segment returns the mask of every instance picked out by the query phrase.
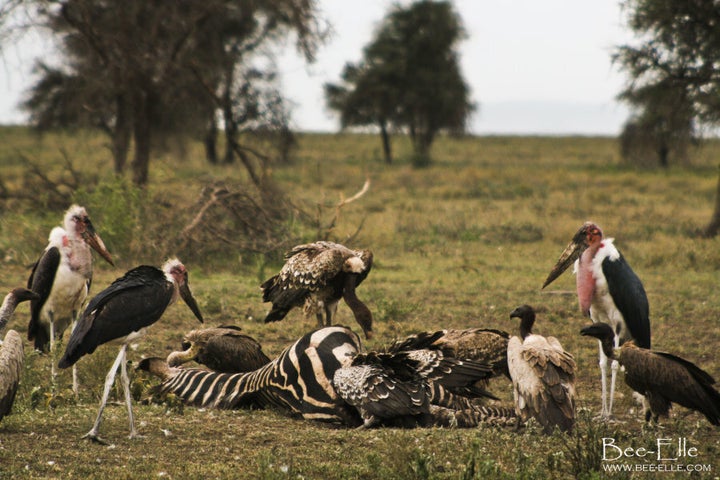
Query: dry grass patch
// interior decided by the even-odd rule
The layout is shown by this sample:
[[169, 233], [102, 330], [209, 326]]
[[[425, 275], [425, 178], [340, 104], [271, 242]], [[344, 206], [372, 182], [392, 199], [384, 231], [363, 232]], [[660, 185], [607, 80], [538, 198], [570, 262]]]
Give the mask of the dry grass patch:
[[[368, 195], [344, 209], [330, 238], [342, 241], [362, 226], [352, 246], [374, 249], [376, 264], [357, 294], [374, 312], [376, 336], [366, 347], [381, 348], [396, 338], [419, 330], [481, 326], [516, 331], [508, 313], [522, 302], [534, 305], [539, 313], [537, 332], [557, 336], [578, 362], [579, 405], [585, 409], [574, 435], [539, 436], [532, 427], [520, 432], [495, 429], [346, 430], [293, 419], [275, 411], [204, 411], [172, 404], [136, 406], [136, 420], [144, 438], [129, 442], [126, 413], [115, 391], [100, 433], [116, 445], [112, 449], [79, 441], [94, 419], [105, 374], [118, 350], [108, 345], [80, 361], [81, 393], [76, 401], [69, 392], [69, 372], [63, 372], [52, 404], [48, 404], [49, 360], [26, 349], [26, 366], [14, 413], [0, 423], [0, 478], [336, 478], [340, 479], [409, 478], [600, 478], [597, 449], [603, 436], [612, 435], [629, 446], [651, 446], [657, 437], [685, 437], [699, 449], [701, 463], [717, 463], [720, 452], [719, 432], [701, 416], [676, 407], [672, 418], [653, 430], [644, 426], [629, 389], [620, 381], [616, 409], [621, 423], [607, 425], [591, 421], [600, 401], [597, 344], [577, 334], [586, 321], [579, 313], [571, 274], [559, 278], [549, 292], [539, 290], [543, 279], [580, 224], [589, 218], [599, 223], [616, 242], [643, 281], [650, 297], [654, 347], [681, 355], [720, 377], [719, 295], [720, 241], [693, 235], [710, 219], [717, 179], [716, 144], [709, 145], [694, 166], [658, 171], [637, 170], [620, 165], [613, 139], [491, 137], [438, 140], [434, 164], [417, 170], [410, 165], [408, 142], [396, 142], [396, 163], [382, 164], [379, 139], [370, 135], [300, 135], [300, 149], [293, 163], [274, 167], [273, 175], [283, 190], [304, 209], [327, 208], [357, 191], [368, 175], [372, 181]], [[244, 182], [241, 168], [205, 165], [199, 145], [192, 145], [184, 161], [167, 155], [152, 165], [148, 190], [137, 198], [112, 176], [103, 140], [91, 135], [55, 135], [38, 139], [19, 129], [0, 129], [0, 161], [4, 183], [17, 185], [23, 173], [18, 150], [57, 169], [58, 148], [65, 148], [81, 168], [100, 168], [100, 186], [77, 193], [112, 253], [119, 252], [117, 269], [97, 262], [91, 295], [140, 262], [159, 265], [170, 252], [161, 237], [176, 235], [190, 220], [201, 189], [215, 181]], [[258, 285], [281, 266], [281, 252], [256, 256], [228, 248], [225, 254], [187, 262], [191, 286], [209, 325], [232, 323], [259, 340], [272, 356], [316, 325], [296, 310], [280, 323], [261, 324], [268, 306], [262, 303]], [[1, 289], [23, 284], [62, 211], [44, 212], [22, 202], [5, 202], [0, 221]], [[183, 334], [199, 324], [182, 303], [173, 306], [128, 355], [134, 365], [144, 356], [163, 356], [178, 346]], [[290, 213], [287, 218], [299, 240], [312, 240], [315, 233]], [[491, 387], [505, 403], [512, 401], [509, 381], [500, 380]], [[23, 304], [11, 326], [25, 333], [29, 313]], [[156, 381], [135, 374], [134, 388], [138, 396]], [[355, 328], [351, 312], [341, 304], [338, 321]]]

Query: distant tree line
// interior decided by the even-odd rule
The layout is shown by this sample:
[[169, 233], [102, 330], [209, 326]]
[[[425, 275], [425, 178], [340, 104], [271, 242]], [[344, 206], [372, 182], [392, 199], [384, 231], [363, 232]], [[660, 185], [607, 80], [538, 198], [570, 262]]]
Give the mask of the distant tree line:
[[[39, 60], [35, 68], [38, 80], [31, 88], [24, 104], [34, 125], [41, 129], [81, 127], [99, 128], [110, 136], [115, 172], [122, 173], [126, 168], [129, 156], [133, 182], [141, 186], [148, 181], [148, 168], [152, 149], [168, 140], [179, 141], [188, 136], [203, 138], [208, 161], [230, 163], [239, 158], [256, 184], [261, 181], [260, 169], [267, 154], [240, 142], [239, 132], [274, 136], [276, 145], [292, 141], [289, 131], [289, 107], [277, 86], [275, 70], [271, 62], [262, 63], [268, 45], [293, 33], [298, 50], [310, 62], [325, 35], [315, 0], [190, 0], [185, 1], [135, 0], [112, 2], [97, 0], [25, 0], [22, 5], [40, 25], [46, 27], [59, 44], [58, 57]], [[226, 148], [222, 157], [217, 153], [217, 135], [224, 132]]]
[[[13, 0], [0, 10], [0, 34], [10, 11], [20, 8], [56, 40], [58, 54], [39, 59], [35, 66], [36, 80], [22, 104], [39, 130], [95, 127], [109, 135], [114, 168], [119, 175], [129, 169], [136, 185], [147, 184], [151, 151], [169, 142], [181, 143], [184, 138], [202, 138], [209, 163], [231, 163], [239, 158], [253, 183], [260, 184], [268, 153], [239, 140], [250, 134], [271, 139], [280, 157], [294, 141], [289, 126], [290, 108], [278, 86], [276, 68], [266, 58], [267, 47], [293, 34], [298, 51], [310, 62], [327, 35], [315, 0], [190, 0], [179, 2], [131, 0], [120, 2], [96, 0]], [[418, 162], [428, 162], [431, 144], [440, 132], [463, 133], [468, 119], [476, 107], [460, 71], [457, 44], [466, 37], [461, 19], [449, 1], [420, 0], [407, 6], [393, 5], [358, 64], [346, 64], [341, 83], [325, 85], [328, 108], [339, 112], [342, 127], [373, 126], [380, 130], [386, 161], [392, 161], [391, 133], [400, 132], [410, 135]], [[225, 152], [218, 153], [218, 135], [225, 134]]]

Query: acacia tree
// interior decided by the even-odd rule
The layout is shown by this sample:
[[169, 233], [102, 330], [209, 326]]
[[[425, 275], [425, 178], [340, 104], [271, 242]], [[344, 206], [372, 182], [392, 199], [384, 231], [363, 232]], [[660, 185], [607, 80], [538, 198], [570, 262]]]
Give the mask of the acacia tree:
[[380, 128], [387, 161], [391, 159], [388, 128], [403, 129], [410, 135], [417, 160], [424, 162], [428, 160], [431, 146], [438, 133], [445, 131], [456, 133], [464, 132], [467, 120], [476, 107], [470, 100], [469, 88], [462, 77], [458, 60], [457, 45], [466, 36], [461, 19], [450, 2], [422, 0], [405, 7], [395, 6], [385, 18], [370, 44], [365, 47], [362, 60], [358, 65], [347, 64], [342, 76], [343, 84], [328, 84], [325, 89], [328, 108], [340, 112], [342, 127], [372, 125]]
[[619, 139], [621, 155], [626, 161], [636, 164], [651, 164], [656, 163], [665, 169], [669, 166], [671, 159], [676, 162], [683, 162], [687, 160], [690, 148], [696, 141], [694, 114], [691, 103], [687, 97], [685, 88], [671, 80], [663, 79], [659, 83], [634, 88], [621, 94], [619, 98], [629, 103], [636, 111], [625, 124]]
[[349, 63], [345, 65], [341, 77], [343, 81], [342, 85], [328, 83], [324, 86], [327, 105], [330, 109], [338, 111], [340, 115], [341, 127], [344, 129], [351, 126], [374, 125], [378, 127], [380, 131], [385, 160], [388, 164], [392, 163], [392, 150], [389, 131], [390, 125], [397, 109], [397, 92], [387, 86], [390, 72], [384, 72], [381, 66], [370, 68], [365, 64], [355, 65]]
[[282, 150], [287, 142], [293, 140], [288, 136], [289, 108], [277, 86], [277, 73], [272, 62], [266, 62], [260, 68], [255, 60], [265, 56], [263, 46], [286, 37], [292, 30], [297, 34], [297, 49], [309, 63], [313, 60], [318, 45], [325, 37], [325, 31], [318, 24], [314, 1], [300, 0], [273, 0], [261, 2], [251, 1], [238, 2], [241, 8], [229, 8], [224, 14], [214, 16], [212, 27], [205, 29], [199, 49], [205, 52], [211, 52], [216, 69], [195, 69], [196, 76], [201, 80], [212, 106], [207, 122], [209, 126], [205, 138], [207, 157], [213, 164], [219, 161], [215, 150], [217, 130], [216, 114], [219, 110], [223, 125], [223, 131], [226, 138], [223, 163], [232, 163], [238, 155], [242, 161], [244, 153], [238, 142], [240, 131], [265, 134], [274, 132], [278, 138], [276, 145]]
[[[236, 65], [246, 62], [254, 51], [283, 34], [295, 33], [298, 47], [310, 60], [322, 38], [314, 0], [194, 0], [175, 2], [130, 0], [125, 2], [107, 2], [100, 0], [36, 0], [27, 2], [37, 11], [40, 18], [61, 41], [63, 57], [58, 65], [39, 64], [39, 80], [25, 103], [37, 125], [49, 127], [75, 125], [100, 127], [111, 135], [115, 170], [122, 173], [131, 144], [133, 148], [132, 175], [134, 183], [142, 185], [147, 182], [151, 151], [157, 136], [170, 132], [193, 132], [206, 131], [213, 126], [216, 111], [222, 108], [227, 125], [238, 126], [233, 106], [239, 104], [236, 95], [243, 93], [234, 75]], [[257, 184], [259, 176], [250, 171], [251, 177]]]
[[[636, 45], [623, 45], [617, 48], [613, 58], [630, 76], [630, 84], [620, 96], [632, 100], [640, 98], [644, 91], [665, 87], [672, 87], [665, 90], [666, 98], [682, 99], [670, 115], [666, 112], [665, 117], [676, 123], [675, 130], [683, 135], [692, 132], [693, 125], [717, 126], [720, 122], [720, 70], [716, 69], [720, 62], [720, 4], [713, 0], [697, 0], [689, 2], [678, 2], [670, 0], [626, 0], [623, 5], [628, 14], [628, 24], [640, 39]], [[720, 198], [718, 198], [713, 216], [705, 231], [708, 236], [716, 236], [720, 230]], [[640, 103], [646, 111], [652, 105], [650, 101]]]

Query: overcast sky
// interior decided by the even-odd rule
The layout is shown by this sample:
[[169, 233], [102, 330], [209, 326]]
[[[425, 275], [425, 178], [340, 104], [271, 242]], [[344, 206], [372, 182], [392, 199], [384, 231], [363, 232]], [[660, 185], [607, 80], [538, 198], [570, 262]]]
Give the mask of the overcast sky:
[[[470, 125], [471, 132], [478, 134], [618, 134], [627, 115], [627, 108], [613, 100], [624, 84], [626, 77], [611, 65], [610, 57], [613, 47], [628, 41], [632, 36], [623, 26], [623, 18], [618, 1], [526, 0], [454, 0], [454, 4], [462, 19], [469, 36], [460, 46], [463, 75], [471, 87], [472, 97], [480, 106]], [[307, 66], [290, 44], [278, 61], [285, 93], [293, 103], [293, 125], [300, 130], [336, 131], [339, 120], [324, 108], [323, 83], [338, 80], [345, 62], [361, 60], [363, 47], [372, 39], [374, 30], [393, 4], [391, 0], [319, 0], [321, 11], [333, 26], [334, 35], [318, 53], [316, 63]], [[43, 45], [35, 40], [4, 50], [0, 69], [0, 123], [21, 123], [25, 117], [15, 109], [15, 105], [32, 78], [29, 71], [33, 57], [43, 53]]]

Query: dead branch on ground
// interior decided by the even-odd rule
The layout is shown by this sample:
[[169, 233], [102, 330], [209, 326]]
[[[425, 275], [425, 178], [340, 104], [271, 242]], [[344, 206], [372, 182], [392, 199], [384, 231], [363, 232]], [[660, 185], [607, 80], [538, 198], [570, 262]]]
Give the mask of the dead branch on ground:
[[273, 203], [271, 198], [263, 198], [264, 193], [257, 193], [258, 199], [240, 187], [233, 187], [223, 184], [216, 184], [204, 188], [191, 211], [196, 212], [188, 224], [182, 229], [176, 249], [185, 257], [195, 257], [209, 253], [225, 253], [229, 247], [238, 252], [266, 253], [288, 245], [287, 235], [282, 229], [283, 212], [280, 204]]
[[[365, 182], [360, 190], [352, 196], [346, 199], [341, 195], [340, 201], [333, 206], [334, 214], [324, 226], [322, 218], [324, 208], [322, 203], [317, 203], [317, 212], [315, 220], [319, 240], [328, 240], [330, 236], [333, 232], [339, 220], [342, 208], [351, 203], [359, 199], [365, 195], [369, 189], [371, 183], [369, 178], [366, 178]], [[360, 232], [364, 223], [364, 219], [362, 219], [359, 224], [354, 233], [347, 236], [343, 241], [350, 243]]]
[[18, 188], [10, 188], [4, 178], [0, 178], [0, 200], [12, 200], [31, 201], [34, 207], [40, 206], [44, 208], [55, 209], [65, 209], [71, 203], [73, 193], [80, 187], [86, 185], [94, 185], [97, 181], [97, 176], [88, 174], [75, 168], [68, 152], [61, 148], [60, 153], [63, 159], [62, 168], [58, 173], [33, 160], [23, 153], [17, 152], [18, 156], [26, 167]]

